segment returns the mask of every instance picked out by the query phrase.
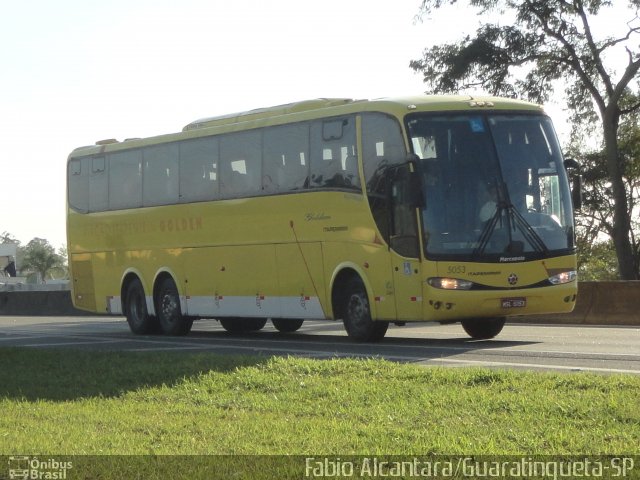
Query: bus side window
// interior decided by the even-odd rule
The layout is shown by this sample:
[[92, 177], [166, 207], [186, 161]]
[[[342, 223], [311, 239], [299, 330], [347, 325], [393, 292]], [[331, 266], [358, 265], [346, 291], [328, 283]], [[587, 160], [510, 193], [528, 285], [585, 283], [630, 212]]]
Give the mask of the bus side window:
[[109, 167], [108, 175], [109, 177], [109, 209], [112, 210], [141, 207], [142, 205], [142, 189], [141, 150], [137, 149], [128, 151], [113, 153], [107, 156]]
[[262, 188], [265, 193], [285, 192], [304, 188], [308, 175], [308, 164], [307, 160], [309, 148], [309, 127], [307, 123], [303, 123], [269, 128], [265, 130], [263, 142], [263, 171]]
[[91, 159], [86, 157], [70, 160], [68, 167], [68, 198], [69, 206], [75, 210], [84, 213], [88, 212], [89, 208], [89, 166]]
[[406, 149], [398, 121], [394, 118], [380, 113], [367, 113], [362, 115], [362, 133], [364, 172], [368, 197], [373, 217], [380, 232], [385, 240], [389, 242], [389, 232], [390, 212], [388, 201], [389, 176], [385, 171], [386, 166], [402, 163], [406, 161]]
[[377, 190], [376, 184], [378, 180], [381, 167], [402, 163], [406, 162], [406, 149], [399, 123], [395, 118], [379, 113], [366, 113], [362, 117], [363, 154], [364, 172], [368, 192], [372, 192]]
[[104, 211], [108, 209], [108, 186], [107, 165], [105, 156], [101, 156], [90, 158], [91, 168], [89, 174], [89, 211], [91, 212]]
[[178, 199], [179, 182], [178, 159], [178, 148], [177, 144], [163, 144], [151, 147], [148, 147], [143, 150], [143, 160], [144, 164], [143, 175], [143, 206], [163, 205], [177, 203]]
[[180, 202], [202, 201], [213, 200], [219, 198], [218, 187], [218, 140], [212, 136], [198, 139], [180, 142], [179, 153], [180, 171], [179, 192]]
[[220, 162], [221, 168], [220, 191], [223, 198], [230, 198], [260, 194], [262, 187], [262, 136], [260, 131], [248, 131], [240, 133], [223, 136], [220, 141]]
[[311, 167], [310, 188], [343, 188], [360, 190], [361, 184], [357, 168], [357, 158], [355, 124], [355, 117], [349, 117], [313, 122], [311, 126]]

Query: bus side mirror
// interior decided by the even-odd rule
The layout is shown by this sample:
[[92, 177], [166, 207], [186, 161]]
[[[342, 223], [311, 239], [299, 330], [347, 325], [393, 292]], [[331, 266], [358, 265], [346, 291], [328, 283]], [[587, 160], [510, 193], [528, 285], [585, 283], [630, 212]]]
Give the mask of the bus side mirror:
[[572, 201], [574, 210], [579, 210], [582, 206], [582, 179], [580, 173], [580, 164], [576, 160], [568, 158], [564, 162], [564, 166], [567, 171], [570, 182]]
[[425, 208], [426, 206], [425, 198], [423, 193], [421, 177], [418, 168], [418, 163], [421, 159], [415, 154], [409, 154], [407, 157], [406, 162], [409, 168], [409, 178], [408, 185], [409, 191], [408, 200], [411, 208]]

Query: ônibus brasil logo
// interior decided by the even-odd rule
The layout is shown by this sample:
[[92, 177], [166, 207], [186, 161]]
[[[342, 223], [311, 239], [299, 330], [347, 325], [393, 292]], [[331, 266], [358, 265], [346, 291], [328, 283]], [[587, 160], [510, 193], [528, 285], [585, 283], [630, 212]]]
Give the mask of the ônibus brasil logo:
[[73, 462], [69, 461], [62, 461], [52, 458], [41, 459], [37, 457], [21, 456], [10, 456], [8, 462], [10, 479], [23, 480], [33, 479], [42, 480], [62, 480], [67, 479], [68, 471], [73, 468]]

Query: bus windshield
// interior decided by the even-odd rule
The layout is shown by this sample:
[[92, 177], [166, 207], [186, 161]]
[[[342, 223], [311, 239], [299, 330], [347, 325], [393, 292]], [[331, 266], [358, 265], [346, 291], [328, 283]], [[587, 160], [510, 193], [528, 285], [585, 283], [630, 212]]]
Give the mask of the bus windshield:
[[521, 261], [566, 253], [574, 248], [574, 230], [570, 193], [560, 150], [551, 122], [546, 115], [483, 113], [472, 115], [438, 115], [420, 114], [409, 117], [408, 127], [414, 153], [420, 158], [419, 167], [424, 191], [425, 205], [422, 213], [425, 254], [427, 258], [478, 261]]

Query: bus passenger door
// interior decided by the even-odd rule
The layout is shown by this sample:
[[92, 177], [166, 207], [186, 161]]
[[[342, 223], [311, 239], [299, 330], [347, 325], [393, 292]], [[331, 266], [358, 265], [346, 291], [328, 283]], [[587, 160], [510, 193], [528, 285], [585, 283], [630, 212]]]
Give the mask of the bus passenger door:
[[391, 208], [390, 229], [391, 264], [394, 286], [394, 295], [398, 320], [417, 320], [422, 319], [422, 278], [418, 229], [415, 204], [411, 197], [411, 190], [409, 165], [403, 165], [393, 169], [390, 173], [393, 177], [389, 185], [389, 196]]

